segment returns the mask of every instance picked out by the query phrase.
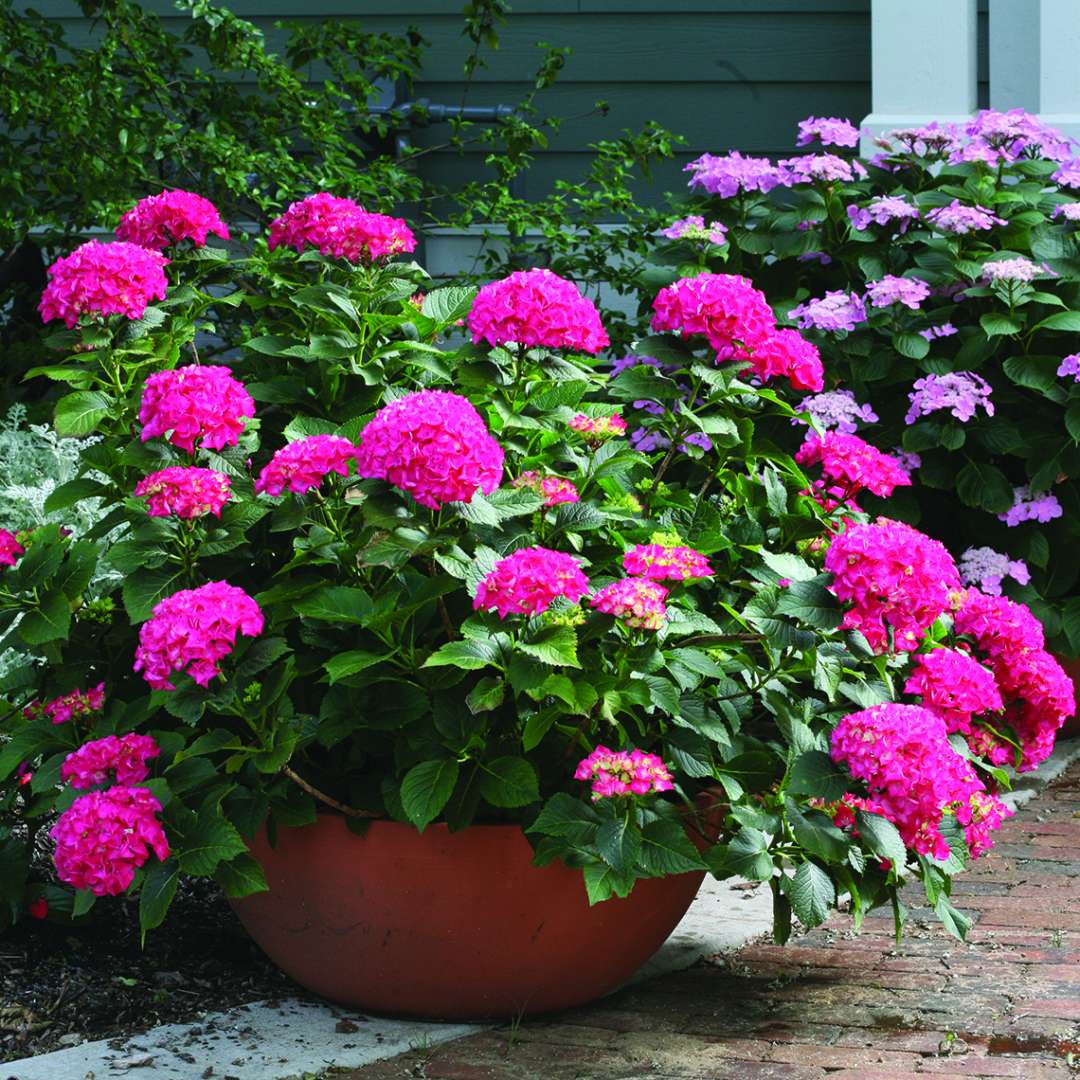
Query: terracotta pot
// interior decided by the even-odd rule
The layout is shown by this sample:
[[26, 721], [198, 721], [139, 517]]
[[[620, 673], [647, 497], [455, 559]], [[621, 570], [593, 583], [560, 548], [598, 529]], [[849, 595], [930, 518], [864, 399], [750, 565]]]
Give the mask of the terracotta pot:
[[[1080, 657], [1068, 657], [1057, 654], [1053, 654], [1073, 683], [1078, 703], [1080, 703]], [[1059, 739], [1080, 737], [1080, 713], [1066, 720], [1058, 734]]]
[[557, 862], [540, 869], [532, 865], [532, 848], [517, 826], [472, 826], [455, 834], [438, 824], [419, 834], [412, 826], [376, 820], [362, 838], [348, 830], [342, 817], [322, 814], [311, 827], [279, 829], [275, 848], [261, 835], [251, 849], [265, 870], [270, 890], [233, 903], [244, 926], [269, 957], [300, 984], [325, 997], [367, 1011], [445, 1020], [476, 1020], [545, 1012], [582, 1004], [619, 986], [657, 950], [682, 918], [701, 885], [702, 873], [639, 881], [630, 896], [589, 906], [580, 872]]

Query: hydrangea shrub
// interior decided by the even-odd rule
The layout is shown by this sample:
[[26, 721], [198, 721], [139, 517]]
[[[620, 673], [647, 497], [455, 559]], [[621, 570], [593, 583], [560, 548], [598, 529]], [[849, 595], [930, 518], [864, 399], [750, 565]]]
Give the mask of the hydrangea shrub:
[[[68, 386], [55, 405], [56, 429], [86, 438], [81, 473], [49, 494], [53, 515], [95, 497], [105, 516], [80, 536], [58, 523], [0, 532], [0, 635], [23, 660], [0, 680], [0, 848], [3, 915], [82, 915], [98, 898], [136, 892], [144, 931], [162, 923], [181, 875], [212, 876], [232, 898], [267, 887], [247, 844], [261, 828], [304, 827], [320, 812], [464, 828], [476, 820], [524, 828], [542, 865], [556, 858], [581, 869], [590, 901], [628, 894], [637, 879], [706, 870], [770, 883], [781, 941], [795, 918], [811, 927], [846, 893], [857, 915], [890, 901], [901, 925], [900, 885], [918, 877], [943, 921], [960, 934], [967, 923], [948, 900], [949, 876], [991, 846], [1011, 774], [1042, 761], [1075, 703], [1031, 611], [994, 591], [1016, 567], [968, 559], [966, 589], [946, 547], [908, 524], [870, 514], [868, 500], [907, 486], [910, 464], [843, 430], [812, 433], [797, 455], [780, 447], [810, 416], [868, 417], [841, 396], [821, 404], [828, 371], [817, 345], [779, 320], [761, 290], [739, 273], [681, 276], [651, 298], [654, 333], [613, 359], [600, 316], [574, 283], [542, 270], [518, 271], [481, 289], [430, 286], [404, 221], [368, 214], [351, 200], [320, 193], [294, 206], [248, 247], [213, 246], [228, 229], [195, 197], [133, 207], [122, 234], [141, 239], [166, 279], [132, 305], [131, 238], [78, 266], [78, 305], [43, 307], [57, 361], [37, 373]], [[56, 878], [42, 878], [34, 850], [51, 852]], [[833, 176], [840, 166], [815, 160], [809, 172]], [[237, 338], [220, 338], [224, 308]]]

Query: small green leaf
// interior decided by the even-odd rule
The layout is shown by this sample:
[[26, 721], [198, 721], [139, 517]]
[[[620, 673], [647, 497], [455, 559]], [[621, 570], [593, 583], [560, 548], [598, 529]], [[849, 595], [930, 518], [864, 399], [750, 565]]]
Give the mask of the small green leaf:
[[360, 672], [380, 662], [385, 658], [381, 655], [363, 650], [354, 650], [339, 654], [324, 663], [324, 668], [328, 673], [331, 684], [335, 683], [342, 679]]
[[180, 875], [180, 866], [174, 858], [163, 862], [154, 862], [144, 878], [140, 892], [139, 912], [140, 926], [143, 936], [149, 930], [154, 929], [162, 924], [175, 895]]
[[819, 797], [827, 801], [834, 801], [847, 792], [852, 782], [850, 775], [833, 761], [828, 754], [820, 750], [808, 750], [795, 759], [788, 777], [788, 790], [795, 794]]
[[362, 589], [344, 586], [327, 586], [297, 603], [295, 609], [299, 614], [316, 620], [334, 622], [342, 622], [361, 625], [367, 623], [372, 616], [373, 606], [370, 596]]
[[18, 633], [27, 644], [33, 646], [66, 639], [70, 628], [71, 616], [70, 602], [63, 592], [50, 592], [42, 599], [37, 607], [25, 613], [18, 627]]
[[215, 879], [221, 886], [227, 898], [239, 899], [257, 892], [268, 890], [268, 885], [262, 867], [254, 857], [248, 853], [244, 853], [229, 861], [220, 863], [214, 875]]
[[781, 878], [781, 887], [790, 900], [794, 913], [801, 923], [808, 929], [821, 924], [825, 919], [836, 897], [834, 884], [828, 874], [814, 863], [807, 861], [800, 864], [792, 878]]
[[628, 816], [621, 816], [603, 823], [597, 832], [595, 843], [602, 858], [617, 872], [628, 872], [634, 867], [640, 852], [641, 836]]
[[577, 635], [575, 629], [569, 626], [548, 626], [543, 628], [528, 641], [519, 641], [516, 648], [550, 666], [565, 666], [579, 668], [580, 664], [577, 657]]
[[427, 658], [422, 666], [426, 668], [444, 666], [452, 666], [465, 670], [477, 670], [496, 663], [499, 654], [497, 648], [489, 642], [477, 640], [467, 639], [448, 642]]
[[113, 411], [114, 403], [110, 397], [97, 391], [78, 391], [63, 397], [56, 403], [54, 415], [54, 424], [57, 434], [66, 437], [81, 437], [91, 434], [96, 430], [98, 423]]
[[422, 831], [443, 810], [450, 798], [459, 775], [459, 765], [456, 759], [439, 759], [422, 762], [410, 769], [402, 781], [401, 798], [403, 808], [410, 821]]
[[881, 859], [889, 861], [898, 872], [906, 865], [907, 853], [904, 843], [894, 824], [880, 815], [858, 810], [856, 814], [856, 829], [870, 851]]
[[481, 795], [491, 805], [504, 808], [521, 807], [537, 801], [539, 797], [538, 777], [533, 766], [523, 757], [505, 756], [481, 765], [480, 784]]
[[1008, 510], [1013, 502], [1013, 489], [1007, 477], [998, 469], [991, 465], [970, 460], [957, 475], [956, 484], [957, 495], [965, 505], [979, 508], [991, 513], [997, 514]]
[[989, 337], [1018, 334], [1023, 328], [1022, 324], [1016, 319], [1001, 313], [992, 312], [981, 315], [980, 324], [985, 334]]

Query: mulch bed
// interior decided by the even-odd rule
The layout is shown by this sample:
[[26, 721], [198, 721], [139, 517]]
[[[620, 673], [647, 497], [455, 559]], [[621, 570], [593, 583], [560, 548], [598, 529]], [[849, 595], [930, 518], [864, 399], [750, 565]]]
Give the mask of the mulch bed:
[[192, 1021], [204, 1013], [267, 998], [307, 995], [258, 951], [213, 883], [195, 880], [182, 884], [165, 926], [149, 933], [144, 948], [140, 943], [137, 904], [127, 899], [98, 901], [87, 920], [79, 925], [28, 918], [0, 936], [0, 1063], [41, 1054], [87, 1041], [126, 1036], [161, 1023]]

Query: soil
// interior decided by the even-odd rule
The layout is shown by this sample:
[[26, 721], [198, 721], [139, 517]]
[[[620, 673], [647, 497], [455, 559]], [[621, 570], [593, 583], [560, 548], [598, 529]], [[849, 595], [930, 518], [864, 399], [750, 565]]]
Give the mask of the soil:
[[0, 1062], [11, 1061], [94, 1040], [124, 1037], [162, 1023], [193, 1021], [208, 1013], [258, 1000], [308, 995], [272, 964], [250, 940], [214, 883], [191, 879], [181, 885], [165, 925], [147, 935], [145, 947], [141, 946], [136, 903], [122, 898], [96, 903], [88, 919], [78, 925], [27, 918], [0, 936]]

